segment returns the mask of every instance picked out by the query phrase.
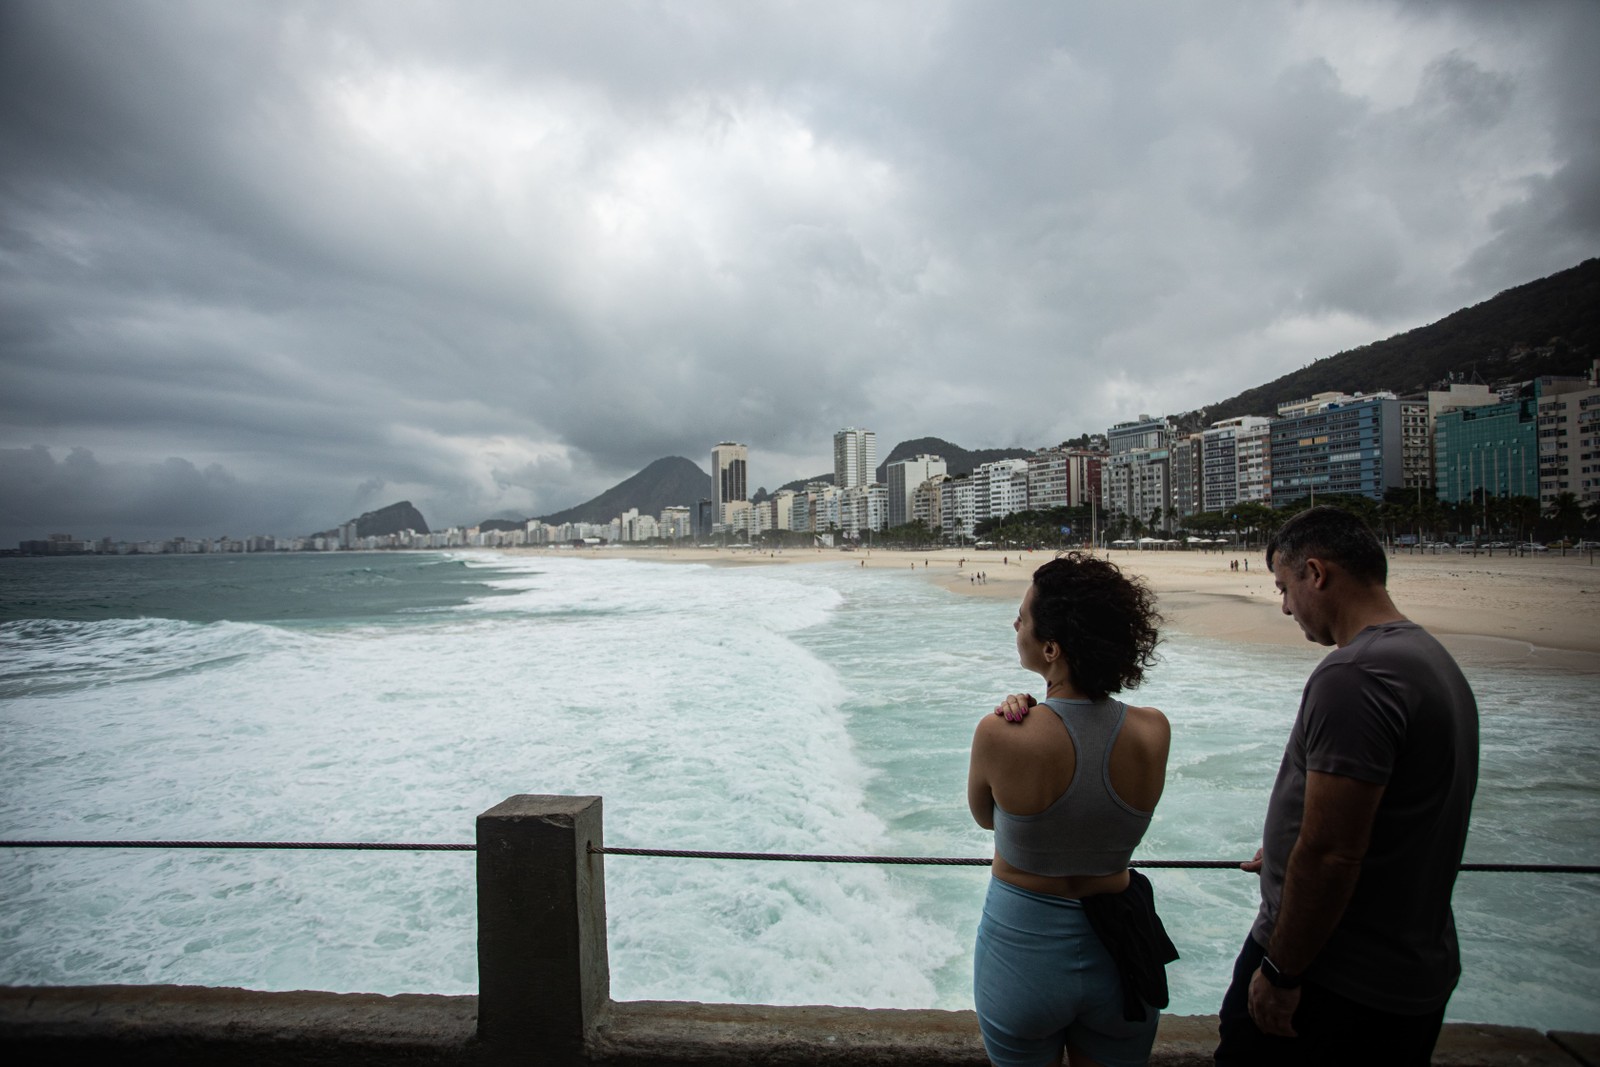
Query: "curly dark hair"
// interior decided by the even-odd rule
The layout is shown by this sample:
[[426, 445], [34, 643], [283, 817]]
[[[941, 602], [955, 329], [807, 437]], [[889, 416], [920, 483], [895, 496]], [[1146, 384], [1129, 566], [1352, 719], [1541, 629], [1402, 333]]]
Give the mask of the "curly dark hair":
[[1155, 664], [1161, 618], [1155, 608], [1153, 595], [1141, 579], [1128, 577], [1113, 563], [1084, 553], [1069, 552], [1040, 566], [1033, 575], [1032, 622], [1036, 639], [1056, 641], [1062, 649], [1074, 685], [1094, 701], [1127, 688], [1135, 688], [1142, 682], [1145, 670]]

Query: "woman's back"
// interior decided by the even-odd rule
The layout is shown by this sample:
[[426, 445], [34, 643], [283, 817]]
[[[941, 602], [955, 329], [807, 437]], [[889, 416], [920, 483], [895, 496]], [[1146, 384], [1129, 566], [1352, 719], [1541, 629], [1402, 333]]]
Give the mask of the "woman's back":
[[[1114, 700], [1067, 702], [1063, 710], [1089, 745], [1111, 743], [1102, 774], [1100, 748], [1090, 755], [1094, 763], [1082, 765], [1073, 736], [1060, 714], [1045, 704], [1016, 724], [993, 715], [980, 729], [975, 755], [981, 757], [996, 809], [996, 877], [1035, 891], [1075, 897], [1120, 890], [1127, 883], [1125, 856], [1138, 841], [1162, 793], [1171, 732], [1165, 716], [1156, 708], [1125, 706]], [[1096, 865], [1117, 867], [1116, 871], [1092, 870]], [[1007, 858], [1008, 838], [1016, 842]]]

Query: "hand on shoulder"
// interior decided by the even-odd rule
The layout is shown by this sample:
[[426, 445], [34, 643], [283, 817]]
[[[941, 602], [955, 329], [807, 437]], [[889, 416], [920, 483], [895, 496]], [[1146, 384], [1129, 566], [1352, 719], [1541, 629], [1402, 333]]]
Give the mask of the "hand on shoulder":
[[993, 710], [992, 715], [1003, 717], [1008, 722], [1021, 722], [1027, 715], [1030, 709], [1038, 703], [1031, 694], [1021, 693], [1007, 695]]

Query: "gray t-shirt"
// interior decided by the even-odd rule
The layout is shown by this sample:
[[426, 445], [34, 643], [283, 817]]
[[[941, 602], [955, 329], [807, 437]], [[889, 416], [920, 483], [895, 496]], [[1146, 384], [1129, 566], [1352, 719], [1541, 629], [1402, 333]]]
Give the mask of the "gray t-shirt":
[[1435, 1011], [1447, 1001], [1461, 973], [1450, 896], [1465, 844], [1478, 767], [1478, 719], [1475, 698], [1454, 659], [1430, 634], [1411, 622], [1395, 622], [1366, 628], [1347, 645], [1328, 654], [1308, 679], [1271, 796], [1264, 831], [1261, 907], [1252, 934], [1261, 945], [1268, 945], [1278, 910], [1287, 862], [1301, 827], [1307, 771], [1335, 774], [1386, 785], [1354, 894], [1336, 930], [1306, 972], [1307, 979], [1367, 1006], [1404, 1015]]

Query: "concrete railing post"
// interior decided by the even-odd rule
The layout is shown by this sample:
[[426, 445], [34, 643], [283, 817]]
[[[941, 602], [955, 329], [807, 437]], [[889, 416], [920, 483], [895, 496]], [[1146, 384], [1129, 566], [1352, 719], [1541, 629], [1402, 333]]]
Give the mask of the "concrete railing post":
[[602, 855], [589, 853], [589, 845], [602, 846], [602, 800], [596, 796], [516, 795], [481, 814], [477, 820], [477, 855], [479, 994], [478, 1039], [485, 1047], [553, 1063], [581, 1059], [586, 1040], [610, 1003]]

